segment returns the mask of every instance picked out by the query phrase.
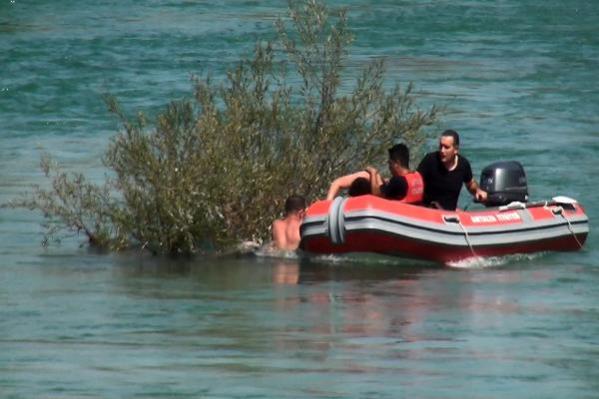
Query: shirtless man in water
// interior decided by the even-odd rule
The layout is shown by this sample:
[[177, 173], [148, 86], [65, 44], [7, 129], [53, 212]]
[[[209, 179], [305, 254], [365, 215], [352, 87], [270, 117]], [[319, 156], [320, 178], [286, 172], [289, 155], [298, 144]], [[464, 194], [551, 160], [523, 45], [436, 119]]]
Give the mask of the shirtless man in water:
[[288, 251], [292, 251], [298, 248], [300, 241], [300, 226], [303, 219], [306, 207], [306, 202], [304, 198], [300, 196], [294, 195], [286, 199], [285, 206], [285, 216], [281, 219], [275, 220], [272, 224], [272, 237], [274, 245], [277, 249]]

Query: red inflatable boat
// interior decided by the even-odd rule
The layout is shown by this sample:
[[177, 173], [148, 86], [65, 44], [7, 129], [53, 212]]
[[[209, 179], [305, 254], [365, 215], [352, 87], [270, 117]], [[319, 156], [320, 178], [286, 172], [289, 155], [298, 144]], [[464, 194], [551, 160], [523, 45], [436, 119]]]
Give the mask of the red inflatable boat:
[[589, 231], [588, 219], [582, 206], [575, 201], [566, 197], [557, 197], [550, 201], [533, 203], [513, 202], [507, 205], [470, 211], [447, 211], [406, 204], [369, 195], [350, 198], [339, 197], [332, 201], [318, 201], [309, 207], [301, 229], [301, 249], [313, 254], [339, 254], [357, 252], [371, 252], [404, 257], [424, 259], [446, 263], [458, 261], [472, 257], [484, 257], [543, 251], [573, 251], [581, 249], [585, 242]]

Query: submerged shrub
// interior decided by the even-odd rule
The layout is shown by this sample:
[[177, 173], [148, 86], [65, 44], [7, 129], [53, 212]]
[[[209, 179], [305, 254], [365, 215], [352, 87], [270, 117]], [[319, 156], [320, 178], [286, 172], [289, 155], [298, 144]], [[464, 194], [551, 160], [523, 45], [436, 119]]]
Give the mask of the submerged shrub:
[[272, 43], [257, 44], [252, 57], [242, 61], [217, 84], [209, 78], [194, 78], [195, 94], [193, 99], [171, 102], [151, 125], [142, 113], [132, 120], [125, 115], [114, 98], [107, 97], [108, 108], [121, 119], [123, 129], [110, 143], [104, 161], [114, 176], [101, 187], [90, 184], [81, 176], [46, 172], [52, 180], [51, 189], [36, 188], [30, 197], [12, 204], [41, 210], [53, 223], [51, 233], [60, 227], [83, 232], [91, 244], [117, 249], [137, 244], [158, 253], [193, 253], [204, 250], [222, 249], [243, 240], [264, 240], [269, 234], [268, 227], [289, 194], [298, 193], [312, 199], [323, 197], [330, 182], [338, 175], [361, 169], [368, 164], [379, 164], [385, 159], [386, 149], [395, 140], [403, 140], [416, 151], [425, 138], [422, 129], [437, 120], [437, 108], [424, 111], [416, 109], [411, 84], [404, 91], [397, 85], [390, 90], [385, 89], [383, 61], [374, 61], [361, 72], [353, 85], [343, 84], [342, 74], [352, 38], [345, 11], [332, 12], [315, 0], [291, 3], [289, 20], [277, 22], [278, 40]]

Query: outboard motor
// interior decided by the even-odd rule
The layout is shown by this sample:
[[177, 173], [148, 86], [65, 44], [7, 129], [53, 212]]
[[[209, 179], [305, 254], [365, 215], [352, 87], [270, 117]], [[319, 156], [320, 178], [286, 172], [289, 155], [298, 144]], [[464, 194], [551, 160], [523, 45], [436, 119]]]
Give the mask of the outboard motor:
[[488, 193], [488, 197], [485, 205], [489, 207], [494, 206], [502, 206], [514, 201], [526, 202], [528, 199], [528, 193], [526, 176], [522, 165], [516, 161], [504, 161], [494, 163], [484, 168], [481, 173], [480, 182], [480, 188]]

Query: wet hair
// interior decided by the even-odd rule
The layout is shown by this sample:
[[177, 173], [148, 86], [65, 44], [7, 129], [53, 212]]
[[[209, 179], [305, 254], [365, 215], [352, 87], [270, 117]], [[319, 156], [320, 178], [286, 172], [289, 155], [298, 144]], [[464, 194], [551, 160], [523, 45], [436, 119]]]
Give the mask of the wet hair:
[[288, 197], [285, 202], [285, 213], [288, 214], [295, 212], [303, 211], [306, 207], [306, 201], [304, 197], [297, 195], [293, 195], [289, 197]]
[[460, 143], [459, 135], [456, 131], [449, 129], [447, 130], [445, 130], [441, 135], [441, 137], [451, 137], [453, 138], [453, 142], [455, 147], [459, 147]]
[[395, 162], [399, 162], [402, 167], [409, 169], [409, 149], [405, 144], [401, 143], [395, 145], [388, 149], [389, 159]]
[[371, 194], [371, 184], [369, 180], [363, 177], [359, 177], [354, 179], [348, 189], [348, 195], [352, 197], [363, 195]]

